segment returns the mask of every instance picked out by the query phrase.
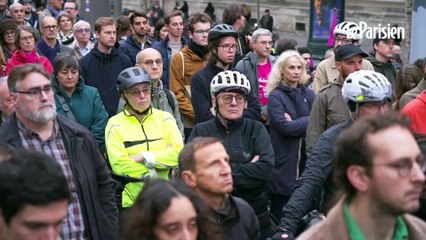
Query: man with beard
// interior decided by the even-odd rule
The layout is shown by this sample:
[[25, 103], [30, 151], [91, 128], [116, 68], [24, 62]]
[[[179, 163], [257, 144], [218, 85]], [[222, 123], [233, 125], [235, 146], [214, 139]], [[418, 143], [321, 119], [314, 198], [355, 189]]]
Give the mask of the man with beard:
[[369, 56], [360, 49], [360, 48], [352, 44], [340, 47], [336, 50], [335, 61], [335, 66], [340, 75], [333, 82], [327, 85], [319, 91], [315, 98], [309, 118], [309, 122], [307, 127], [306, 144], [306, 151], [309, 153], [312, 149], [316, 140], [324, 131], [337, 124], [344, 121], [350, 117], [348, 106], [344, 103], [341, 89], [344, 81], [349, 74], [358, 71], [362, 68], [363, 58]]
[[57, 38], [58, 33], [59, 29], [56, 18], [49, 16], [44, 17], [41, 22], [41, 26], [42, 37], [37, 44], [37, 50], [42, 55], [49, 59], [50, 63], [53, 65], [54, 60], [57, 55], [62, 52], [73, 52], [72, 48], [70, 48], [64, 45], [60, 44]]
[[134, 66], [136, 63], [136, 56], [138, 53], [140, 51], [151, 46], [153, 40], [149, 37], [147, 33], [150, 27], [148, 19], [145, 13], [141, 12], [135, 12], [129, 18], [132, 31], [133, 35], [128, 36], [121, 46], [120, 45], [119, 51], [130, 57], [130, 59]]
[[176, 95], [177, 100], [179, 104], [179, 109], [183, 119], [185, 135], [186, 140], [189, 136], [191, 131], [194, 126], [194, 112], [191, 101], [190, 84], [192, 76], [198, 71], [205, 66], [205, 59], [208, 52], [207, 43], [207, 37], [212, 25], [212, 20], [206, 13], [195, 13], [188, 19], [188, 26], [190, 41], [179, 53], [174, 55], [171, 62], [170, 83], [170, 88]]
[[393, 112], [392, 114], [364, 118], [359, 120], [341, 133], [336, 142], [333, 159], [334, 163], [334, 178], [335, 182], [344, 194], [337, 203], [329, 212], [326, 219], [306, 231], [297, 239], [410, 239], [417, 240], [424, 239], [426, 231], [426, 223], [420, 219], [409, 214], [414, 212], [421, 206], [419, 201], [425, 181], [426, 158], [421, 152], [413, 136], [408, 129], [409, 120]]
[[15, 107], [15, 111], [3, 125], [0, 129], [0, 140], [16, 148], [21, 148], [44, 152], [52, 157], [62, 166], [63, 172], [66, 177], [71, 195], [71, 199], [68, 209], [67, 221], [63, 225], [63, 231], [64, 239], [115, 239], [117, 235], [117, 209], [115, 203], [113, 191], [113, 183], [111, 179], [105, 162], [90, 131], [78, 124], [64, 117], [57, 115], [52, 86], [50, 77], [40, 64], [25, 64], [13, 68], [8, 77], [8, 83], [11, 99]]
[[[207, 65], [193, 75], [190, 84], [191, 99], [195, 116], [195, 124], [209, 120], [214, 118], [215, 111], [212, 107], [210, 87], [210, 83], [217, 74], [223, 71], [230, 69], [232, 64], [234, 61], [238, 46], [237, 42], [238, 34], [230, 25], [224, 24], [218, 24], [209, 31], [208, 38], [208, 42], [209, 56]], [[252, 119], [260, 121], [260, 104], [258, 99], [254, 93], [250, 92], [247, 96], [247, 107], [244, 112], [244, 117], [248, 117]]]
[[133, 66], [133, 65], [129, 57], [118, 51], [115, 46], [116, 42], [116, 26], [113, 18], [107, 17], [101, 17], [95, 21], [95, 30], [97, 42], [94, 48], [88, 54], [81, 58], [82, 68], [81, 74], [87, 84], [98, 89], [100, 93], [101, 99], [110, 117], [114, 116], [117, 112], [119, 100], [119, 94], [116, 86], [117, 82], [117, 78], [120, 72], [125, 69]]
[[[337, 24], [333, 31], [334, 37], [334, 51], [336, 52], [339, 47], [349, 44], [352, 44], [357, 46], [361, 46], [363, 39], [362, 35], [360, 32], [359, 26], [355, 23], [347, 21]], [[315, 77], [312, 85], [314, 92], [317, 93], [325, 86], [330, 83], [339, 76], [339, 72], [335, 63], [335, 58], [328, 58], [318, 64], [316, 71]], [[363, 58], [361, 69], [366, 70], [374, 70], [373, 65], [367, 60]]]
[[153, 44], [152, 47], [161, 53], [163, 64], [163, 71], [162, 80], [165, 88], [169, 89], [170, 69], [171, 64], [172, 56], [182, 50], [182, 49], [187, 43], [186, 39], [182, 37], [184, 26], [183, 13], [179, 10], [174, 10], [166, 16], [165, 21], [165, 26], [168, 31], [167, 37], [160, 41]]
[[39, 30], [39, 27], [38, 14], [32, 10], [32, 0], [19, 0], [18, 2], [23, 5], [24, 11], [24, 18], [28, 23], [30, 26], [38, 30]]

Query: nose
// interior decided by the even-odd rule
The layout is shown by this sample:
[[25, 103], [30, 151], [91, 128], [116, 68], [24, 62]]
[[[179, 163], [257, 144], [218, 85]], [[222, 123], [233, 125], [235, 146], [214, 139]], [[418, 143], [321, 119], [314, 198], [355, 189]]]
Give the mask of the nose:
[[192, 240], [191, 234], [189, 229], [186, 227], [185, 226], [182, 232], [182, 235], [180, 239], [181, 240]]
[[424, 183], [426, 179], [425, 173], [424, 170], [425, 167], [424, 166], [422, 170], [422, 166], [417, 163], [416, 163], [414, 169], [414, 173], [412, 173], [412, 180], [416, 182], [420, 182]]
[[361, 70], [362, 66], [362, 63], [354, 63], [356, 64], [355, 67], [355, 71], [357, 71]]
[[45, 232], [43, 237], [40, 239], [49, 240], [56, 240], [58, 237], [58, 233], [53, 226], [52, 227], [48, 227]]
[[222, 172], [221, 170], [222, 174], [226, 175], [231, 174], [231, 168], [228, 162], [224, 161], [223, 162]]

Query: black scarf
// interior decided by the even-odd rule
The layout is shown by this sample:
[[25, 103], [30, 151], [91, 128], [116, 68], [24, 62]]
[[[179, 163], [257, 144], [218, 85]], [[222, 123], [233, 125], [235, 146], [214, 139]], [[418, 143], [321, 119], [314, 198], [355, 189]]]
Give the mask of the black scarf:
[[202, 59], [204, 60], [206, 55], [207, 55], [208, 51], [207, 46], [201, 46], [197, 44], [192, 41], [191, 40], [188, 44], [189, 49], [191, 50], [198, 56]]

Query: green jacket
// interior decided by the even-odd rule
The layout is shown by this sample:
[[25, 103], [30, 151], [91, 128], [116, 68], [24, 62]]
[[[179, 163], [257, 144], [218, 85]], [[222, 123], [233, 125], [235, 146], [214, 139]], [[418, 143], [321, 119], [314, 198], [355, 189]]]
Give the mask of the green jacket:
[[[104, 132], [108, 119], [108, 115], [100, 98], [100, 95], [97, 89], [93, 87], [85, 85], [82, 77], [79, 78], [75, 89], [71, 97], [62, 89], [60, 88], [57, 77], [52, 74], [52, 85], [55, 92], [55, 100], [57, 112], [62, 115], [68, 118], [66, 107], [67, 104], [78, 123], [79, 123], [91, 131], [95, 138], [98, 145], [102, 145], [104, 142]], [[65, 101], [65, 104], [61, 104], [60, 98], [58, 95], [63, 97]]]

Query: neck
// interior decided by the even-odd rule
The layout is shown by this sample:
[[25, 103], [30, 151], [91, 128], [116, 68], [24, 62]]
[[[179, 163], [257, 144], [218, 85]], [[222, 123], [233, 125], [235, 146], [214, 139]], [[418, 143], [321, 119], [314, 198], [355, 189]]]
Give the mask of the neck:
[[378, 53], [376, 53], [375, 56], [376, 59], [381, 62], [385, 63], [389, 61], [389, 57], [388, 59], [387, 57], [382, 55]]
[[202, 192], [197, 189], [196, 188], [196, 192], [197, 192], [199, 197], [211, 207], [215, 210], [216, 210], [220, 209], [223, 205], [226, 199], [226, 195], [225, 194], [219, 195], [210, 193]]
[[75, 86], [74, 88], [70, 88], [66, 89], [63, 88], [63, 89], [70, 98], [75, 90]]
[[349, 205], [349, 210], [352, 216], [355, 220], [358, 226], [366, 239], [378, 240], [387, 239], [392, 239], [394, 228], [396, 221], [396, 216], [395, 216], [381, 212], [381, 207], [368, 200], [369, 198], [365, 196], [356, 195], [352, 200]]
[[289, 87], [293, 89], [297, 88], [298, 83], [296, 82], [284, 82], [285, 84], [289, 86]]
[[215, 65], [225, 70], [228, 70], [230, 66], [230, 64], [226, 64], [226, 65], [220, 61], [218, 60]]
[[7, 49], [11, 50], [15, 50], [16, 49], [16, 45], [13, 43], [9, 43], [5, 46], [7, 46]]
[[41, 140], [45, 141], [46, 140], [50, 137], [52, 136], [53, 128], [54, 121], [52, 120], [46, 121], [48, 122], [43, 122], [41, 123], [28, 120], [20, 115], [17, 111], [16, 113], [16, 117], [28, 128], [39, 135], [41, 139]]
[[153, 85], [154, 87], [158, 87], [160, 84], [159, 83], [159, 79], [152, 79], [153, 81]]
[[241, 28], [240, 24], [238, 24], [237, 22], [232, 25], [232, 26], [235, 31], [239, 31], [240, 27]]
[[73, 32], [70, 30], [64, 30], [66, 31], [62, 31], [63, 35], [67, 36], [65, 35], [69, 35]]
[[48, 39], [44, 38], [43, 39], [49, 47], [54, 48], [56, 44], [56, 40], [57, 42], [56, 38], [52, 39]]
[[127, 109], [130, 114], [134, 116], [141, 122], [142, 122], [144, 118], [146, 115], [147, 114], [139, 114], [134, 111], [129, 107]]
[[176, 44], [181, 43], [181, 36], [178, 37], [169, 35], [168, 38], [169, 36], [169, 42], [174, 43]]
[[141, 44], [146, 42], [147, 37], [145, 36], [147, 35], [142, 36], [134, 34], [133, 36], [135, 40]]
[[268, 58], [267, 57], [263, 57], [262, 55], [262, 58], [259, 54], [259, 64], [263, 65], [267, 63]]
[[110, 48], [108, 48], [101, 44], [98, 44], [98, 49], [100, 52], [108, 54], [111, 53], [112, 47]]
[[88, 44], [88, 42], [81, 42], [77, 41], [77, 43], [78, 47], [82, 48], [86, 48]]

